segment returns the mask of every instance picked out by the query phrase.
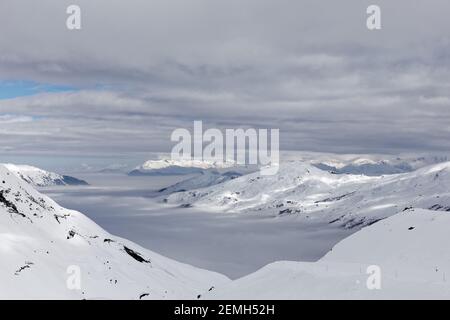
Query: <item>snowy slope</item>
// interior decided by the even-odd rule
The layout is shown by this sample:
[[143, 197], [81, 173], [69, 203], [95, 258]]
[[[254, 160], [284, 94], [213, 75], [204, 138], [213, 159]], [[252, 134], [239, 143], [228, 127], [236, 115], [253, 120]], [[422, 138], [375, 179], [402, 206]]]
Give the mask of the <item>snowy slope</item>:
[[[317, 262], [313, 263], [289, 262], [275, 262], [250, 275], [217, 288], [203, 297], [209, 299], [450, 299], [450, 252], [447, 245], [450, 241], [450, 213], [417, 209], [412, 209], [397, 214], [385, 220], [365, 228], [339, 243], [327, 255]], [[377, 266], [380, 271], [380, 290], [370, 290], [367, 284], [370, 276], [367, 271], [369, 266]]]
[[[176, 262], [145, 249], [127, 240], [112, 236], [81, 213], [63, 208], [47, 197], [34, 190], [31, 186], [1, 165], [0, 167], [0, 299], [91, 299], [98, 298], [117, 299], [153, 299], [192, 298], [214, 286], [226, 282], [227, 278], [221, 275]], [[81, 271], [81, 290], [69, 290], [66, 284], [68, 277], [67, 270], [69, 266], [78, 266]]]
[[213, 208], [219, 211], [229, 212], [253, 213], [278, 216], [291, 215], [295, 214], [299, 219], [312, 220], [318, 220], [343, 226], [347, 228], [360, 227], [370, 224], [390, 216], [409, 207], [437, 210], [450, 210], [450, 162], [430, 166], [409, 173], [376, 177], [370, 177], [362, 175], [337, 175], [321, 170], [303, 162], [294, 161], [287, 163], [282, 163], [278, 174], [273, 176], [262, 176], [257, 172], [215, 186], [173, 194], [167, 197], [167, 202], [187, 206], [195, 206]]
[[[294, 161], [287, 163], [281, 163], [278, 175], [264, 176], [257, 172], [214, 186], [170, 195], [167, 200], [168, 203], [175, 203], [205, 206], [219, 210], [237, 212], [260, 212], [276, 214], [291, 213], [300, 213], [304, 206], [311, 202], [316, 207], [315, 202], [336, 189], [344, 190], [349, 184], [351, 189], [356, 185], [362, 184], [367, 181], [372, 181], [377, 178], [357, 176], [339, 176], [328, 173], [303, 162]], [[283, 211], [290, 208], [292, 212]], [[302, 204], [297, 200], [302, 199]]]
[[210, 170], [215, 170], [226, 169], [231, 168], [237, 165], [233, 162], [226, 162], [228, 163], [220, 162], [209, 161], [189, 160], [179, 160], [164, 159], [160, 160], [150, 160], [139, 166], [130, 172], [129, 175], [135, 176], [144, 175], [181, 175], [186, 174], [201, 173]]
[[329, 171], [338, 174], [361, 174], [369, 176], [378, 176], [386, 174], [397, 174], [401, 173], [410, 172], [414, 169], [407, 163], [391, 163], [385, 160], [374, 162], [376, 161], [367, 160], [363, 161], [356, 161], [349, 164], [344, 165], [341, 167], [336, 167], [321, 163], [313, 164], [320, 169]]
[[320, 162], [321, 161], [311, 161], [311, 164], [318, 168], [338, 174], [361, 174], [371, 176], [378, 176], [390, 174], [397, 174], [410, 172], [427, 166], [444, 162], [448, 162], [450, 158], [446, 156], [409, 157], [387, 157], [380, 159], [375, 156], [371, 157], [356, 157], [345, 160], [337, 160], [337, 159]]
[[70, 176], [62, 175], [55, 173], [46, 171], [32, 166], [26, 165], [4, 164], [6, 168], [20, 178], [34, 186], [40, 187], [60, 185], [87, 185], [87, 182], [78, 179]]
[[178, 192], [183, 192], [189, 190], [193, 190], [201, 188], [204, 188], [220, 184], [237, 178], [243, 175], [239, 172], [229, 171], [222, 173], [211, 171], [206, 171], [201, 174], [179, 182], [175, 184], [160, 190], [159, 191], [160, 194], [170, 194]]

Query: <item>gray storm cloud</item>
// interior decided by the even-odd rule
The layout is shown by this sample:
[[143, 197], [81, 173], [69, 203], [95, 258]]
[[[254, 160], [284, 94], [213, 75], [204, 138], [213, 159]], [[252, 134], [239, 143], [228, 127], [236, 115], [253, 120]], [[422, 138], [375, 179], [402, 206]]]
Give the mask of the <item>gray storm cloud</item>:
[[[280, 128], [282, 149], [336, 152], [392, 153], [416, 151], [425, 152], [449, 151], [450, 91], [450, 1], [427, 1], [304, 1], [272, 0], [222, 1], [190, 0], [116, 1], [112, 0], [76, 1], [82, 11], [82, 31], [70, 31], [65, 28], [66, 7], [74, 1], [41, 1], [3, 0], [0, 4], [0, 80], [24, 80], [70, 86], [80, 88], [71, 92], [48, 93], [0, 101], [0, 133], [2, 137], [2, 152], [41, 154], [127, 154], [171, 150], [170, 132], [179, 127], [192, 128], [192, 120], [203, 120], [206, 126], [224, 128], [237, 126]], [[375, 2], [382, 8], [382, 31], [369, 31], [366, 27], [366, 7]]]

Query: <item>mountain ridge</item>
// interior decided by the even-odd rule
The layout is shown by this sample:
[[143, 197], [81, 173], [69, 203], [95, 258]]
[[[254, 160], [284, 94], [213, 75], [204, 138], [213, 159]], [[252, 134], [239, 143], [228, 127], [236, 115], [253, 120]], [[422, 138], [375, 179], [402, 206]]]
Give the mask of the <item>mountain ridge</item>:
[[23, 180], [27, 182], [36, 187], [42, 187], [62, 185], [89, 185], [86, 181], [67, 175], [63, 175], [52, 172], [47, 171], [33, 166], [27, 165], [19, 165], [8, 163], [3, 164], [7, 169]]
[[346, 228], [362, 227], [388, 217], [399, 211], [412, 207], [435, 210], [450, 210], [450, 196], [446, 190], [450, 189], [450, 162], [432, 165], [412, 172], [394, 175], [377, 176], [351, 175], [340, 175], [321, 170], [307, 163], [295, 161], [281, 164], [279, 174], [272, 176], [262, 176], [257, 172], [250, 174], [213, 186], [168, 195], [165, 201], [170, 204], [213, 208], [218, 211], [248, 214], [261, 214], [275, 216], [293, 215], [300, 219], [311, 220], [320, 220], [327, 223], [340, 225]]
[[[0, 253], [2, 257], [0, 261], [0, 298], [9, 299], [141, 299], [195, 299], [197, 295], [220, 283], [228, 281], [225, 276], [171, 260], [141, 247], [127, 240], [111, 235], [80, 212], [63, 208], [9, 171], [5, 166], [0, 165]], [[76, 266], [81, 272], [81, 290], [69, 290], [67, 283], [69, 275], [67, 271], [70, 266]]]

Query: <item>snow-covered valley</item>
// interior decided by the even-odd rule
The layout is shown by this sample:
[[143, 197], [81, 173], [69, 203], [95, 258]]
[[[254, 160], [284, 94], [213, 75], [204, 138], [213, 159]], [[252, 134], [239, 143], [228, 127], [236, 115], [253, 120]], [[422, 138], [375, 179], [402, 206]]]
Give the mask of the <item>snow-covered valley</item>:
[[[188, 175], [132, 176], [99, 173], [80, 177], [93, 182], [92, 186], [47, 186], [39, 189], [64, 206], [85, 213], [90, 219], [78, 212], [62, 208], [5, 169], [1, 173], [6, 177], [2, 193], [1, 251], [9, 257], [1, 265], [3, 277], [1, 281], [15, 287], [16, 291], [4, 293], [4, 297], [36, 297], [156, 299], [166, 298], [249, 299], [446, 298], [450, 297], [450, 286], [446, 285], [450, 269], [447, 248], [441, 244], [447, 242], [450, 205], [450, 163], [446, 162], [424, 166], [407, 173], [378, 175], [340, 174], [320, 169], [308, 162], [291, 161], [283, 163], [277, 176], [261, 176], [259, 172], [244, 174], [209, 172]], [[67, 291], [65, 282], [67, 265], [80, 265], [88, 272], [86, 289], [81, 292]], [[373, 265], [379, 267], [383, 278], [381, 290], [368, 290], [366, 267]], [[41, 292], [42, 281], [51, 284]], [[35, 281], [30, 291], [24, 284]], [[108, 231], [121, 237], [111, 236]], [[236, 280], [230, 282], [226, 276]]]
[[40, 188], [44, 192], [63, 206], [76, 209], [87, 214], [90, 218], [110, 232], [138, 243], [144, 247], [181, 262], [222, 273], [233, 279], [246, 275], [273, 261], [282, 260], [315, 261], [325, 254], [335, 243], [351, 234], [353, 231], [322, 223], [311, 223], [306, 225], [294, 216], [274, 219], [268, 216], [232, 214], [224, 214], [203, 208], [182, 208], [161, 202], [159, 190], [187, 178], [183, 176], [147, 177], [125, 177], [118, 175], [91, 174], [83, 177], [93, 184], [88, 187], [60, 187]]

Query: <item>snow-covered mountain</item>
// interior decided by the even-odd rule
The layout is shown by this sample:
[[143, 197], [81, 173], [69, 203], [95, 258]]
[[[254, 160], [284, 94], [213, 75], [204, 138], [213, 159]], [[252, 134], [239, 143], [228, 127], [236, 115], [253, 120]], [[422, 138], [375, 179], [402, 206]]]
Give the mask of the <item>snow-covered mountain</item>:
[[211, 161], [189, 160], [179, 160], [163, 159], [161, 160], [150, 160], [139, 166], [130, 172], [129, 175], [135, 176], [144, 175], [185, 175], [190, 174], [201, 173], [210, 170], [218, 170], [231, 168], [237, 165], [233, 162], [217, 162]]
[[[371, 176], [378, 176], [411, 172], [426, 166], [450, 161], [450, 157], [445, 155], [427, 156], [422, 156], [406, 155], [402, 156], [376, 155], [344, 155], [320, 153], [301, 153], [296, 155], [284, 155], [284, 159], [305, 162], [322, 170], [337, 174], [355, 174]], [[160, 159], [162, 160], [150, 160], [132, 170], [129, 175], [177, 175], [201, 173], [208, 170], [222, 171], [227, 169], [234, 168], [244, 170], [246, 166], [240, 166], [231, 161], [226, 163], [210, 161]], [[257, 171], [257, 167], [248, 166], [246, 173]]]
[[[0, 166], [0, 299], [95, 299], [99, 298], [116, 299], [191, 299], [215, 286], [228, 281], [224, 276], [177, 262], [147, 250], [129, 241], [111, 235], [81, 213], [63, 208], [49, 198], [36, 191], [31, 185], [20, 179], [3, 165]], [[81, 290], [70, 290], [67, 283], [77, 270], [80, 272]]]
[[334, 159], [322, 162], [313, 160], [311, 163], [318, 168], [337, 174], [360, 174], [370, 176], [378, 176], [390, 174], [395, 174], [411, 172], [420, 168], [434, 164], [450, 161], [450, 158], [446, 156], [429, 156], [427, 157], [390, 157], [381, 159], [377, 157], [359, 157], [343, 160]]
[[324, 257], [315, 263], [293, 262], [282, 261], [271, 264], [252, 274], [214, 289], [201, 297], [208, 299], [361, 299], [450, 299], [450, 252], [447, 245], [450, 241], [450, 217], [449, 213], [417, 209], [409, 209], [371, 226], [365, 228], [339, 243]]
[[214, 186], [168, 195], [165, 202], [185, 206], [195, 206], [211, 208], [225, 212], [233, 212], [263, 214], [276, 216], [295, 215], [298, 219], [313, 220], [318, 220], [350, 228], [368, 225], [411, 207], [436, 210], [450, 210], [450, 162], [430, 166], [405, 174], [372, 177], [361, 175], [337, 175], [319, 169], [303, 162], [294, 161], [287, 163], [282, 163], [278, 175], [268, 176], [263, 176], [256, 172]]
[[229, 171], [222, 173], [215, 171], [206, 171], [201, 174], [197, 176], [192, 177], [160, 190], [159, 191], [160, 194], [169, 194], [202, 188], [204, 188], [220, 184], [237, 178], [243, 175], [238, 172], [233, 171]]
[[362, 160], [364, 161], [358, 161], [338, 167], [321, 163], [313, 164], [318, 168], [324, 170], [329, 171], [336, 174], [358, 174], [370, 176], [378, 176], [388, 174], [397, 174], [401, 173], [410, 172], [414, 169], [407, 163], [390, 163], [389, 161], [381, 160], [383, 161]]
[[70, 176], [57, 174], [57, 173], [46, 171], [42, 169], [32, 166], [26, 165], [4, 164], [7, 169], [20, 178], [34, 186], [39, 187], [51, 186], [60, 185], [88, 185], [87, 182]]

